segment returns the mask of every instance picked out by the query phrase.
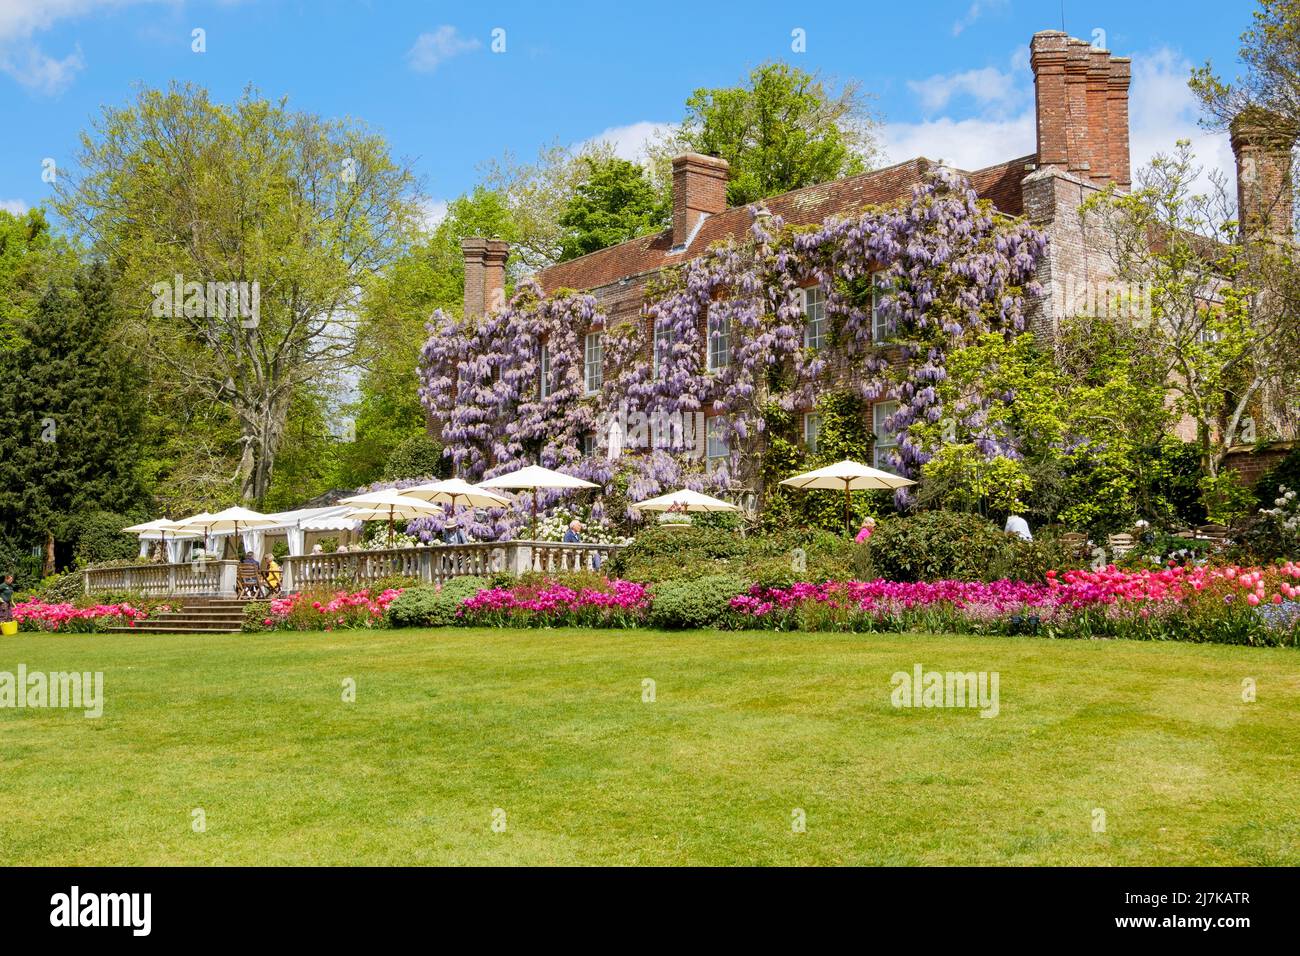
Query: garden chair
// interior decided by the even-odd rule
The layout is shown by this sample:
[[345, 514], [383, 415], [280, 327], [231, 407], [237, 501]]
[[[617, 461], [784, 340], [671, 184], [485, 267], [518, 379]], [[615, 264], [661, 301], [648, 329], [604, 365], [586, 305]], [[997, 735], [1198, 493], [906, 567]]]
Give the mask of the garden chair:
[[245, 599], [256, 600], [262, 596], [263, 580], [260, 570], [250, 565], [246, 565], [241, 562], [237, 569], [236, 586], [236, 596]]
[[1113, 534], [1108, 536], [1107, 543], [1108, 549], [1111, 553], [1114, 559], [1118, 559], [1133, 550], [1134, 546], [1134, 540], [1132, 535], [1125, 533], [1121, 534]]
[[1061, 536], [1061, 542], [1068, 555], [1075, 557], [1083, 555], [1087, 553], [1087, 540], [1086, 536], [1078, 532], [1069, 532]]

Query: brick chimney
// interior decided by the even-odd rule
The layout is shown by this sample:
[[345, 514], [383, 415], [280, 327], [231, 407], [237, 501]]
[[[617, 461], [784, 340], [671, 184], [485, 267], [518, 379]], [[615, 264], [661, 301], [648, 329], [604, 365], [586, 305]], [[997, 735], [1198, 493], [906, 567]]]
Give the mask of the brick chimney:
[[1031, 42], [1031, 65], [1035, 79], [1038, 164], [1059, 166], [1100, 186], [1113, 182], [1125, 189], [1130, 185], [1128, 118], [1129, 59], [1110, 56], [1110, 52], [1059, 31], [1042, 31], [1034, 35]]
[[1230, 124], [1230, 141], [1235, 156], [1238, 193], [1238, 216], [1242, 233], [1247, 236], [1263, 233], [1268, 236], [1289, 238], [1293, 234], [1292, 153], [1299, 131], [1295, 124], [1277, 115], [1256, 109], [1241, 112]]
[[1108, 119], [1108, 167], [1113, 182], [1120, 188], [1127, 191], [1131, 184], [1131, 168], [1129, 138], [1129, 92], [1131, 73], [1131, 58], [1111, 56], [1109, 60], [1109, 73], [1106, 104]]
[[477, 318], [504, 306], [505, 267], [509, 251], [509, 244], [502, 240], [478, 238], [466, 238], [461, 241], [465, 273], [463, 316], [467, 318]]
[[672, 245], [678, 252], [686, 247], [703, 218], [726, 211], [726, 193], [729, 165], [724, 159], [688, 152], [672, 159], [673, 185]]

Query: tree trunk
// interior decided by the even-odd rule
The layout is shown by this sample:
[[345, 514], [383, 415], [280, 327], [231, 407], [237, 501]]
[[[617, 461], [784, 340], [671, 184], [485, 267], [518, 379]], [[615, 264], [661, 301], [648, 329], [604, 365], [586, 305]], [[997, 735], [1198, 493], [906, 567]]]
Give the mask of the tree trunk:
[[53, 574], [55, 570], [55, 539], [52, 531], [47, 530], [42, 564], [42, 577], [47, 577]]

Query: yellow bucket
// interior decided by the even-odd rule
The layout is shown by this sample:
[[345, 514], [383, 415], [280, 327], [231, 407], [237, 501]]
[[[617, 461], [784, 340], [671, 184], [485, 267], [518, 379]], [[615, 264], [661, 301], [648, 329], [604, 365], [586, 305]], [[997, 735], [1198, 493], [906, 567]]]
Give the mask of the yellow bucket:
[[4, 622], [0, 622], [0, 634], [7, 636], [11, 636], [16, 634], [18, 630], [18, 622], [14, 621], [6, 621]]

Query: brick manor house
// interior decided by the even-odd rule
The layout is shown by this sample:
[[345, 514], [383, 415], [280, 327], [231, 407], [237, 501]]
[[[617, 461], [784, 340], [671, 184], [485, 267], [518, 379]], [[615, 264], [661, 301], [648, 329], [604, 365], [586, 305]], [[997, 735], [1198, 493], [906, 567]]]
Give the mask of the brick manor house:
[[[1023, 217], [1048, 236], [1049, 246], [1035, 276], [1044, 293], [1028, 303], [1028, 323], [1040, 339], [1050, 342], [1062, 316], [1050, 289], [1106, 282], [1109, 259], [1096, 228], [1091, 236], [1078, 211], [1086, 199], [1112, 184], [1121, 191], [1130, 188], [1129, 105], [1131, 61], [1058, 31], [1041, 31], [1032, 37], [1030, 63], [1035, 83], [1036, 151], [979, 170], [961, 171], [978, 195], [1007, 216]], [[672, 227], [545, 268], [534, 276], [547, 295], [565, 287], [590, 293], [611, 323], [642, 318], [648, 285], [659, 272], [700, 256], [715, 242], [747, 234], [756, 207], [726, 207], [727, 162], [715, 157], [687, 153], [672, 160]], [[769, 197], [762, 204], [790, 225], [806, 225], [906, 198], [934, 162], [918, 157], [878, 170]], [[1290, 160], [1293, 143], [1237, 123], [1232, 131], [1241, 221], [1280, 236], [1291, 235]], [[501, 240], [465, 239], [465, 317], [480, 316], [503, 296], [508, 245]], [[821, 290], [805, 288], [806, 343], [816, 346], [827, 329]], [[585, 330], [585, 381], [593, 392], [603, 378], [601, 329]], [[893, 403], [880, 400], [869, 411], [876, 437], [875, 463], [883, 468], [885, 454], [897, 444], [880, 424], [896, 409]], [[811, 409], [803, 415], [803, 440], [815, 451], [819, 418]], [[708, 457], [724, 457], [728, 451], [709, 432]]]

